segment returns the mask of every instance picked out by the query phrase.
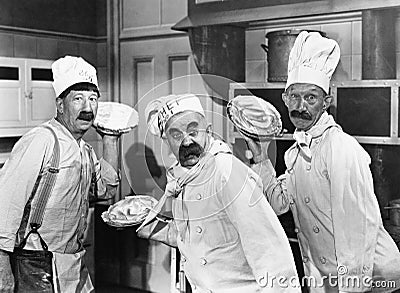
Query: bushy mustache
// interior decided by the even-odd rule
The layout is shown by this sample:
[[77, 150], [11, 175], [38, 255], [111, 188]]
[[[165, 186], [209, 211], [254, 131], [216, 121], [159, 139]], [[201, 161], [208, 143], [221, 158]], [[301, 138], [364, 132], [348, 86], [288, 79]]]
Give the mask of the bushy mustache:
[[92, 121], [94, 118], [94, 113], [92, 112], [87, 111], [84, 111], [80, 112], [77, 118], [78, 119], [88, 121]]
[[290, 112], [290, 116], [294, 118], [300, 118], [304, 120], [312, 120], [312, 117], [308, 112], [304, 111], [293, 110]]
[[194, 142], [187, 146], [185, 146], [181, 145], [179, 149], [179, 159], [181, 162], [185, 160], [188, 156], [194, 155], [198, 157], [204, 152], [204, 148], [202, 147], [198, 144]]

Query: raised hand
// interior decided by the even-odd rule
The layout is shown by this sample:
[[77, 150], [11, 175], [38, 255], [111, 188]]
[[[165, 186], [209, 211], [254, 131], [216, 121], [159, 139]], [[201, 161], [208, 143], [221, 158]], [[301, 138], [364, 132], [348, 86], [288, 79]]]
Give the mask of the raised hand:
[[268, 149], [270, 144], [272, 140], [262, 141], [263, 142], [258, 141], [245, 137], [245, 139], [250, 150], [253, 155], [253, 160], [256, 164], [269, 159], [268, 154]]

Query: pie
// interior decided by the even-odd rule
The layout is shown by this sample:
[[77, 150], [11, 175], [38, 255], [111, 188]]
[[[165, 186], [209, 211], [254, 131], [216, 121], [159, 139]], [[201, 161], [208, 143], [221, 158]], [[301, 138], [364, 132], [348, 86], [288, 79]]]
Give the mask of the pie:
[[262, 141], [270, 139], [282, 132], [282, 123], [280, 114], [272, 104], [258, 97], [250, 95], [246, 95], [244, 96], [240, 95], [229, 101], [227, 108], [228, 117], [239, 131], [245, 136], [253, 139]]
[[127, 105], [119, 103], [113, 102], [98, 102], [98, 108], [96, 117], [92, 125], [99, 131], [105, 134], [112, 135], [118, 135], [129, 132], [132, 129], [138, 125], [138, 113], [131, 107]]
[[109, 207], [107, 211], [103, 212], [101, 216], [104, 222], [112, 226], [121, 227], [134, 225], [142, 223], [145, 219], [151, 209], [157, 204], [157, 200], [151, 196], [143, 195], [136, 195], [134, 196], [129, 196], [124, 199], [117, 202]]

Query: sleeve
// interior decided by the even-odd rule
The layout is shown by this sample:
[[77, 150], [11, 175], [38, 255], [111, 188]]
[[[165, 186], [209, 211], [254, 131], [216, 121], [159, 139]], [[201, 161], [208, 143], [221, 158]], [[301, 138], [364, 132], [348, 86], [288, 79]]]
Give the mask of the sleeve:
[[274, 169], [270, 160], [267, 160], [256, 164], [252, 166], [252, 170], [261, 178], [263, 185], [263, 192], [267, 199], [269, 203], [277, 215], [280, 215], [284, 213], [288, 212], [290, 200], [287, 194], [286, 189], [286, 174], [282, 175], [278, 178], [276, 178], [276, 173]]
[[91, 158], [93, 159], [94, 169], [97, 185], [97, 196], [100, 198], [108, 199], [112, 198], [116, 195], [118, 186], [120, 181], [120, 175], [107, 161], [102, 158], [98, 160], [94, 150], [91, 146], [89, 149]]
[[[282, 288], [277, 287], [274, 283], [274, 277], [276, 282], [277, 278], [284, 278], [288, 281], [293, 279], [297, 280], [297, 274], [294, 261], [289, 242], [281, 225], [275, 213], [269, 204], [263, 194], [262, 184], [260, 178], [250, 169], [234, 160], [230, 174], [223, 174], [221, 182], [221, 187], [222, 193], [221, 198], [227, 214], [239, 234], [240, 240], [244, 253], [256, 279], [263, 290], [270, 290], [276, 288], [276, 290], [282, 292]], [[299, 292], [298, 287], [297, 289], [289, 286], [287, 290]]]
[[156, 219], [156, 220], [141, 228], [138, 232], [138, 236], [142, 238], [149, 239], [161, 242], [169, 246], [177, 248], [177, 231], [174, 220], [166, 222]]
[[[367, 277], [372, 279], [374, 256], [379, 225], [381, 221], [378, 203], [374, 193], [372, 175], [369, 168], [370, 158], [363, 148], [351, 137], [344, 134], [335, 134], [327, 151], [326, 160], [327, 170], [330, 181], [330, 187], [333, 230], [335, 242], [335, 250], [338, 267], [338, 276], [345, 282], [339, 282], [339, 290], [347, 292], [360, 292], [372, 290], [361, 281]], [[359, 280], [362, 285], [353, 286], [346, 281], [351, 279]]]
[[24, 208], [30, 196], [37, 178], [42, 168], [50, 158], [53, 146], [52, 140], [52, 134], [48, 131], [40, 129], [35, 129], [22, 137], [16, 144], [13, 149], [9, 158], [1, 170], [0, 178], [0, 249], [8, 251], [13, 251], [15, 242], [16, 234], [21, 222]]

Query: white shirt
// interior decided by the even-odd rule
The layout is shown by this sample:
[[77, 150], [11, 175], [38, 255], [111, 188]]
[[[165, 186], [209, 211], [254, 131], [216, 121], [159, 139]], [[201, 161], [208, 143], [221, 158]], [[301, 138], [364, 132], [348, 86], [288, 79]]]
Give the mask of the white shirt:
[[[97, 160], [93, 149], [81, 139], [79, 144], [67, 129], [54, 119], [46, 123], [54, 130], [58, 138], [60, 149], [59, 173], [57, 175], [55, 185], [46, 206], [41, 227], [38, 231], [41, 235], [54, 255], [61, 284], [68, 279], [70, 283], [79, 282], [80, 269], [84, 267], [82, 263], [83, 249], [83, 240], [89, 208], [88, 195], [92, 176], [92, 172], [96, 172], [98, 193], [100, 197], [111, 196], [106, 194], [107, 185], [109, 190], [114, 193], [119, 181], [117, 172], [104, 160]], [[15, 145], [9, 158], [0, 172], [0, 249], [12, 251], [14, 247], [30, 229], [29, 223], [24, 233], [17, 238], [17, 231], [20, 226], [24, 208], [30, 196], [36, 180], [40, 172], [45, 172], [50, 165], [50, 160], [53, 152], [54, 138], [50, 131], [43, 127], [36, 127], [23, 136]], [[30, 236], [24, 249], [42, 249], [37, 235]], [[32, 200], [32, 207], [36, 206], [37, 195]], [[64, 293], [67, 287], [61, 286]]]
[[[173, 199], [172, 210], [174, 221], [160, 230], [154, 228], [157, 232], [139, 231], [139, 235], [173, 245], [178, 247], [182, 255], [182, 262], [185, 272], [194, 292], [240, 293], [271, 292], [300, 292], [300, 288], [296, 287], [297, 275], [294, 261], [287, 237], [274, 212], [263, 195], [262, 183], [259, 177], [243, 163], [231, 154], [223, 152], [216, 152], [193, 180], [187, 183], [177, 199]], [[174, 175], [185, 172], [181, 166], [175, 166]], [[281, 282], [282, 286], [277, 282], [279, 277], [286, 278], [287, 283]], [[217, 139], [214, 144], [222, 144]], [[292, 284], [288, 283], [290, 278]]]

